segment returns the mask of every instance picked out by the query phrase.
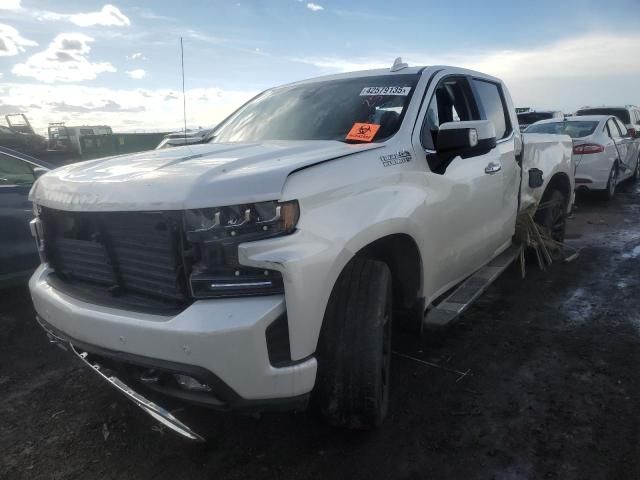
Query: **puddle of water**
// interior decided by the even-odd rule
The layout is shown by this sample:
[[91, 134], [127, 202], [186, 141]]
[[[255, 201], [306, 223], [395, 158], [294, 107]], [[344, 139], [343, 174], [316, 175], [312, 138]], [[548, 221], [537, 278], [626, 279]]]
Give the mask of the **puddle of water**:
[[594, 298], [582, 288], [578, 287], [563, 304], [563, 308], [569, 320], [573, 323], [581, 324], [590, 318], [593, 310], [591, 304]]

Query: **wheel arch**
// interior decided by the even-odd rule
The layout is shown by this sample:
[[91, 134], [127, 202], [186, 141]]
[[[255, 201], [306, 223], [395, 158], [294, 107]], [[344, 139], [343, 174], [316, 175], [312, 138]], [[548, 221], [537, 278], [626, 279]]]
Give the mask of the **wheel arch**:
[[391, 272], [394, 303], [394, 307], [401, 309], [406, 309], [411, 307], [419, 297], [422, 289], [423, 273], [423, 265], [421, 253], [414, 238], [405, 233], [396, 233], [379, 238], [360, 249], [352, 258], [363, 257], [381, 261], [387, 264]]
[[342, 266], [334, 281], [325, 305], [321, 330], [324, 325], [329, 304], [334, 296], [342, 274], [355, 259], [364, 258], [381, 261], [387, 265], [391, 273], [392, 285], [393, 306], [395, 312], [404, 315], [408, 312], [420, 310], [420, 318], [424, 309], [424, 300], [422, 296], [423, 278], [424, 278], [422, 254], [414, 237], [406, 233], [389, 233], [369, 242], [355, 251]]

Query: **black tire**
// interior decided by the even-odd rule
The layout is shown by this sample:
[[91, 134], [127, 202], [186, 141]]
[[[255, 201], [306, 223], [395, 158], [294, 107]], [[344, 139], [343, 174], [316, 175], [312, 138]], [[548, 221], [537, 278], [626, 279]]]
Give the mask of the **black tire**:
[[607, 201], [611, 200], [615, 196], [616, 190], [618, 183], [618, 174], [619, 172], [617, 162], [615, 162], [610, 172], [606, 188], [601, 191], [601, 198]]
[[397, 308], [394, 312], [394, 328], [396, 331], [400, 331], [418, 336], [421, 336], [423, 332], [425, 309], [425, 303], [424, 298], [419, 298], [408, 308]]
[[392, 306], [391, 272], [385, 263], [364, 258], [355, 258], [347, 265], [337, 281], [330, 298], [325, 315], [317, 352], [318, 372], [312, 401], [316, 408], [332, 425], [354, 429], [374, 429], [382, 423], [388, 409], [391, 348]]
[[[544, 234], [549, 236], [555, 241], [560, 243], [564, 242], [566, 229], [567, 207], [567, 199], [561, 191], [556, 189], [551, 189], [545, 193], [538, 209], [534, 217], [534, 221], [540, 226]], [[561, 248], [553, 250], [552, 255], [557, 258], [561, 253]]]

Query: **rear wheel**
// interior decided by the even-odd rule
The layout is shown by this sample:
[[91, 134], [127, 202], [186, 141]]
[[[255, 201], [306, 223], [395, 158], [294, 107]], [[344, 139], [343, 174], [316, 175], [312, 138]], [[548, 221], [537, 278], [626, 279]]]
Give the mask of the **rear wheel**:
[[637, 182], [640, 178], [640, 156], [639, 156], [636, 162], [636, 164], [632, 178], [633, 183], [634, 182]]
[[332, 292], [324, 319], [317, 352], [318, 374], [312, 401], [322, 415], [333, 425], [356, 429], [369, 429], [378, 427], [384, 419], [388, 406], [391, 350], [392, 304], [391, 275], [388, 265], [379, 261], [363, 258], [355, 258], [345, 267]]
[[567, 199], [561, 191], [556, 189], [552, 189], [544, 194], [543, 198], [534, 217], [535, 223], [539, 225], [544, 235], [557, 242], [550, 248], [552, 256], [557, 257], [561, 254], [562, 249], [561, 245], [565, 240], [566, 223]]
[[615, 195], [616, 190], [618, 182], [618, 166], [616, 161], [611, 169], [608, 180], [607, 185], [604, 191], [602, 191], [602, 198], [608, 201], [612, 199]]

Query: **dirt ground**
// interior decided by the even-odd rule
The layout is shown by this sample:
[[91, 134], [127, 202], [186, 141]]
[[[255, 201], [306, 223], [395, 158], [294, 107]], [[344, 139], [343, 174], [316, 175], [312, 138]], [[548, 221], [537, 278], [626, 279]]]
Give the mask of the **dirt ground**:
[[66, 353], [49, 344], [37, 325], [26, 289], [0, 292], [0, 479], [193, 479], [208, 478], [231, 479], [373, 479], [640, 479], [640, 383], [635, 366], [640, 363], [640, 188], [623, 184], [616, 199], [609, 204], [582, 196], [568, 227], [569, 245], [582, 250], [578, 259], [568, 264], [555, 264], [545, 273], [532, 266], [523, 281], [515, 268], [510, 269], [459, 322], [422, 340], [395, 335], [390, 414], [382, 429], [370, 434], [338, 432], [306, 414], [245, 417], [191, 408], [176, 415], [187, 419], [210, 440], [204, 444], [191, 443], [165, 430]]

